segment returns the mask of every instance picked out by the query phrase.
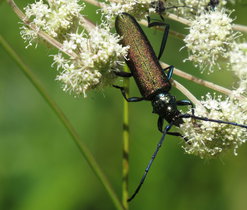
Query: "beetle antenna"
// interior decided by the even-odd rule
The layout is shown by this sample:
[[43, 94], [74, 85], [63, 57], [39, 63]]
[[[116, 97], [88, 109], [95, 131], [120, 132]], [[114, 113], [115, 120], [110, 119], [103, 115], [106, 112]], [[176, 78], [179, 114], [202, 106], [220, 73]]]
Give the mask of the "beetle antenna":
[[160, 148], [161, 147], [167, 133], [171, 128], [173, 124], [171, 123], [168, 125], [167, 125], [163, 132], [163, 134], [157, 145], [156, 149], [152, 156], [152, 157], [149, 162], [146, 168], [143, 176], [142, 177], [140, 182], [132, 196], [127, 200], [129, 202], [136, 196], [144, 182], [151, 166]]
[[238, 123], [225, 121], [212, 119], [205, 117], [201, 117], [189, 114], [182, 114], [181, 113], [180, 118], [191, 118], [200, 120], [212, 122], [226, 124], [240, 127], [245, 128], [247, 128], [247, 125], [239, 124]]

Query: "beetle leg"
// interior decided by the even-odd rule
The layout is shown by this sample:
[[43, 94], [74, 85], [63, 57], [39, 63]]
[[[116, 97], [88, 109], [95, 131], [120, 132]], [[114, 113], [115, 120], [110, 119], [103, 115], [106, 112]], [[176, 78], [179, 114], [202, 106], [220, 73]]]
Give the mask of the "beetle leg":
[[149, 16], [148, 17], [148, 27], [160, 26], [164, 26], [165, 28], [161, 44], [159, 53], [158, 58], [159, 59], [160, 59], [164, 51], [166, 44], [169, 32], [170, 26], [170, 25], [163, 22], [152, 22], [151, 24], [151, 20]]
[[180, 137], [186, 142], [188, 142], [189, 139], [184, 136], [178, 132], [168, 132], [166, 133], [173, 136], [176, 136]]
[[174, 66], [173, 65], [169, 66], [162, 70], [164, 71], [168, 70], [167, 76], [167, 80], [170, 80], [173, 74]]
[[194, 115], [194, 105], [191, 101], [187, 100], [180, 100], [175, 103], [179, 106], [191, 106], [192, 115]]
[[129, 77], [133, 76], [132, 73], [128, 72], [120, 71], [116, 72], [118, 71], [113, 72], [115, 73], [115, 75], [122, 77]]
[[160, 118], [159, 116], [157, 124], [158, 126], [159, 131], [163, 133], [163, 126], [164, 120], [161, 116]]
[[119, 86], [113, 85], [113, 87], [114, 87], [121, 90], [121, 92], [124, 98], [129, 102], [138, 102], [144, 100], [144, 98], [142, 97], [135, 97], [127, 98], [126, 93], [124, 88]]
[[[177, 136], [183, 138], [186, 143], [188, 140], [189, 139], [183, 136], [183, 135], [178, 132], [167, 132], [168, 135]], [[163, 125], [164, 119], [161, 117], [159, 117], [158, 120], [158, 127], [159, 131], [163, 133]]]
[[147, 175], [154, 160], [157, 155], [157, 154], [159, 151], [160, 147], [161, 147], [167, 133], [172, 127], [173, 124], [172, 123], [168, 125], [167, 125], [164, 130], [165, 131], [162, 131], [163, 134], [157, 145], [155, 150], [148, 164], [142, 177], [140, 182], [132, 196], [128, 199], [128, 202], [132, 200], [136, 195], [139, 191], [145, 180]]

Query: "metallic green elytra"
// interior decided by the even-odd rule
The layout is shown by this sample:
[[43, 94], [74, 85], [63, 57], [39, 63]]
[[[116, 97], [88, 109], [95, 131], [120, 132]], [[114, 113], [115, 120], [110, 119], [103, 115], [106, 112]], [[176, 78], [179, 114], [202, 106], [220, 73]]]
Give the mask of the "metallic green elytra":
[[158, 93], [163, 91], [167, 92], [171, 89], [171, 85], [163, 71], [152, 47], [146, 36], [141, 28], [134, 18], [130, 15], [126, 13], [121, 13], [123, 14], [118, 15], [116, 19], [115, 25], [117, 33], [122, 37], [121, 44], [130, 47], [126, 61], [140, 91], [143, 97], [147, 100], [152, 100], [153, 96], [157, 95]]

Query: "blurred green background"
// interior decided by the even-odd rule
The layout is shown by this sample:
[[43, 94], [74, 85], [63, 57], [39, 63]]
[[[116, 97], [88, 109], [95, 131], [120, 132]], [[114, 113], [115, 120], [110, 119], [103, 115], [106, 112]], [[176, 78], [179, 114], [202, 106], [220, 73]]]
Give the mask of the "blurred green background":
[[[43, 99], [0, 45], [0, 210], [86, 210], [111, 209], [115, 208], [107, 193], [82, 156], [74, 143], [60, 122]], [[247, 208], [247, 144], [241, 147], [236, 157], [231, 153], [225, 155], [219, 159], [205, 160], [185, 154], [181, 147], [183, 141], [177, 138], [169, 137], [162, 148], [140, 193], [130, 204], [130, 209], [140, 209], [144, 210], [155, 209], [192, 210], [243, 210]], [[90, 93], [87, 98], [75, 98], [63, 92], [58, 82], [54, 81], [57, 71], [51, 68], [52, 59], [48, 56], [53, 51], [40, 44], [37, 48], [31, 47], [25, 49], [25, 45], [19, 34], [20, 21], [5, 2], [1, 0], [0, 7], [0, 33], [12, 46], [42, 82], [53, 98], [59, 105], [77, 129], [84, 142], [90, 149], [119, 196], [121, 196], [121, 177], [122, 153], [121, 149], [122, 121], [122, 106], [123, 100], [119, 91], [110, 87], [101, 92]], [[156, 122], [158, 117], [151, 113], [152, 109], [149, 102], [130, 104], [130, 123], [131, 141], [129, 189], [131, 194], [139, 181], [161, 135], [157, 130]], [[186, 50], [179, 51], [183, 43], [170, 35], [167, 46], [162, 60], [188, 72], [229, 88], [236, 79], [230, 72], [219, 72], [209, 75], [201, 75], [191, 64], [182, 62], [186, 55]], [[209, 90], [193, 83], [173, 76], [195, 94], [198, 98]], [[246, 5], [243, 0], [241, 4], [235, 6], [233, 15], [237, 16], [236, 23], [246, 24]], [[162, 33], [145, 29], [155, 49], [159, 48]], [[95, 15], [95, 7], [89, 6], [84, 11], [92, 20], [97, 21], [100, 17]], [[171, 22], [171, 28], [181, 32], [185, 31], [184, 26]], [[139, 94], [135, 84], [131, 81], [131, 95], [135, 96]], [[186, 98], [174, 88], [172, 92], [179, 99]], [[32, 1], [22, 1], [17, 2], [20, 8]]]

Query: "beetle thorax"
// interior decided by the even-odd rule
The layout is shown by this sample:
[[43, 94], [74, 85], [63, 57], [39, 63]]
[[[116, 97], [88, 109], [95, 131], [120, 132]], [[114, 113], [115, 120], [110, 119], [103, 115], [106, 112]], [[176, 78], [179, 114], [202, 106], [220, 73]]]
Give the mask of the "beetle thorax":
[[[163, 118], [170, 123], [170, 122], [174, 121], [173, 122], [177, 121], [177, 119], [180, 113], [177, 108], [176, 99], [176, 98], [168, 93], [159, 93], [153, 98], [152, 103], [153, 109], [153, 113], [155, 113], [159, 115], [159, 116]], [[176, 122], [175, 124], [177, 124]]]

